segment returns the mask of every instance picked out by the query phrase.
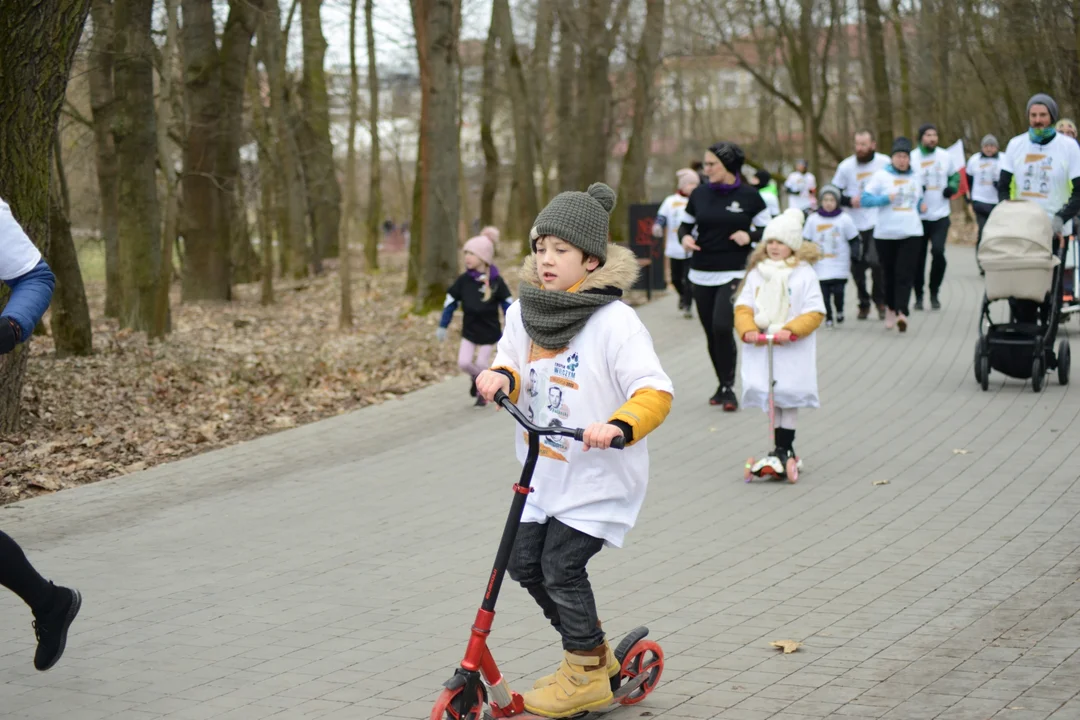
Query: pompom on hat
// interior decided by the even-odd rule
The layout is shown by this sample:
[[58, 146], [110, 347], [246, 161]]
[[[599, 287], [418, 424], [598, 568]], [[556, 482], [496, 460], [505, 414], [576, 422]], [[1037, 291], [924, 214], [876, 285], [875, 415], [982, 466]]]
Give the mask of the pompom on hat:
[[538, 238], [545, 236], [553, 236], [579, 248], [585, 255], [598, 258], [602, 264], [606, 263], [610, 214], [616, 203], [616, 193], [605, 183], [592, 183], [586, 192], [568, 191], [559, 194], [540, 212], [530, 232], [530, 239], [534, 252]]
[[789, 208], [785, 212], [769, 221], [762, 236], [762, 242], [766, 243], [771, 240], [779, 241], [790, 248], [793, 252], [797, 252], [803, 243], [802, 233], [805, 221], [805, 214], [797, 208]]

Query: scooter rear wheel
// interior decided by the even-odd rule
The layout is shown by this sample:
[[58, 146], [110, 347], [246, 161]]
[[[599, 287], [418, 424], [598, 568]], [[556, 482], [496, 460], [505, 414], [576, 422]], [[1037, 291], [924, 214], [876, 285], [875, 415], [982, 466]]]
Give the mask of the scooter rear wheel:
[[792, 484], [796, 483], [798, 479], [798, 475], [799, 471], [798, 466], [798, 460], [793, 456], [788, 459], [786, 463], [786, 471], [787, 481]]
[[744, 481], [749, 484], [753, 478], [752, 468], [754, 464], [755, 460], [752, 456], [746, 462], [744, 472]]
[[430, 716], [430, 720], [484, 720], [484, 699], [482, 690], [478, 689], [476, 697], [473, 701], [464, 696], [465, 686], [452, 689], [444, 689], [437, 698]]
[[640, 702], [648, 696], [659, 682], [664, 667], [664, 656], [662, 648], [656, 643], [650, 640], [641, 640], [634, 645], [627, 654], [622, 663], [621, 675], [622, 683], [627, 683], [643, 675], [644, 679], [640, 685], [620, 701], [622, 705], [632, 705]]

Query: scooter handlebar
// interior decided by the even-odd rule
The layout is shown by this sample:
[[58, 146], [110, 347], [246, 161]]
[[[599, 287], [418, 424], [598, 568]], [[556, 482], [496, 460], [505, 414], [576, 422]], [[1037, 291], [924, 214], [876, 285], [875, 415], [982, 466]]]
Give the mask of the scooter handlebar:
[[[580, 428], [569, 428], [557, 426], [551, 427], [541, 427], [530, 421], [525, 415], [510, 399], [502, 390], [497, 390], [494, 397], [495, 402], [510, 413], [521, 426], [529, 433], [544, 436], [556, 436], [569, 437], [579, 442], [583, 441], [584, 429]], [[614, 449], [625, 449], [625, 436], [620, 436], [613, 438], [610, 447]]]

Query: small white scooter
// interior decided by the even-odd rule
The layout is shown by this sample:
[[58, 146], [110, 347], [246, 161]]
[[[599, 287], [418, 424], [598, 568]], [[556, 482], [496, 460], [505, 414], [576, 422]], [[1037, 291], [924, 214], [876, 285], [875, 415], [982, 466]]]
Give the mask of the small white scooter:
[[[802, 465], [801, 459], [796, 456], [789, 457], [785, 463], [775, 455], [769, 454], [755, 461], [754, 457], [748, 458], [745, 465], [744, 476], [745, 482], [749, 483], [755, 478], [763, 478], [777, 480], [786, 479], [788, 483], [796, 484]], [[774, 362], [773, 358], [774, 342], [774, 335], [767, 333], [764, 337], [767, 348], [768, 362], [768, 408], [770, 438], [775, 448], [776, 443], [775, 434]]]

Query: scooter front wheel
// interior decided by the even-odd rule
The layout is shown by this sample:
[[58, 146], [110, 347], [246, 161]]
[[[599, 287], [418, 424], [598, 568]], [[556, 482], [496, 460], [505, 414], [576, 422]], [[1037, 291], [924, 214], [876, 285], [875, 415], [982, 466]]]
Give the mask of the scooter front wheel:
[[799, 471], [798, 460], [794, 457], [790, 457], [787, 461], [785, 470], [786, 470], [787, 481], [792, 484], [797, 483]]
[[465, 696], [466, 685], [450, 689], [444, 689], [440, 694], [435, 703], [429, 720], [484, 720], [484, 700], [483, 691], [477, 687], [475, 698], [469, 698]]
[[640, 702], [648, 696], [659, 682], [664, 667], [664, 654], [662, 648], [656, 643], [650, 640], [639, 640], [629, 651], [624, 658], [620, 672], [623, 685], [629, 683], [638, 678], [643, 678], [638, 686], [619, 701], [622, 705], [632, 705]]

